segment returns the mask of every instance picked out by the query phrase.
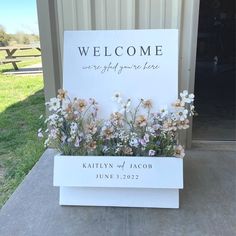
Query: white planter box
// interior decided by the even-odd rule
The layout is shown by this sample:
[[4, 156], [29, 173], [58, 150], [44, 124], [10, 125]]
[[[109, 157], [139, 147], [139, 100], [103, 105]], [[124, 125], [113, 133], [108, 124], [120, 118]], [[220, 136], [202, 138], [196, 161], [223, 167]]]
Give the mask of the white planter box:
[[60, 205], [114, 206], [125, 207], [141, 207], [164, 208], [179, 208], [179, 189], [183, 189], [183, 160], [179, 158], [167, 157], [126, 157], [94, 156], [66, 156], [58, 155], [54, 157], [54, 186], [60, 186]]

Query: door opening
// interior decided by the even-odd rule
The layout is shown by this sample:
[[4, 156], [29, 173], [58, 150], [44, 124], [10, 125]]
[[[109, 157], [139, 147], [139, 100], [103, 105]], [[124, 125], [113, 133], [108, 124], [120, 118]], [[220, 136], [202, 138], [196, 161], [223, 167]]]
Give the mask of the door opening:
[[235, 55], [235, 24], [236, 20], [235, 5], [235, 0], [204, 0], [200, 2], [199, 22], [196, 65], [195, 84], [195, 92], [196, 98], [195, 103], [196, 111], [198, 115], [194, 117], [193, 124], [193, 139], [202, 140], [212, 140], [217, 141], [228, 140], [236, 140], [236, 111], [235, 82], [236, 78]]

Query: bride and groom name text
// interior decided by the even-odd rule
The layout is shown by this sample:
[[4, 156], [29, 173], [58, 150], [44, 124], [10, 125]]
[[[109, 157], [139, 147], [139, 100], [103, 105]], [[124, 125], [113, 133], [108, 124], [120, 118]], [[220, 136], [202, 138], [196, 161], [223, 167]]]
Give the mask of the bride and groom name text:
[[[83, 169], [112, 169], [117, 167], [118, 168], [122, 168], [124, 171], [125, 166], [127, 166], [125, 160], [123, 163], [118, 165], [119, 164], [115, 165], [112, 163], [83, 163], [82, 165]], [[130, 165], [129, 163], [128, 169], [152, 169], [152, 164], [146, 164], [140, 163], [142, 164], [131, 163]]]
[[[139, 179], [139, 175], [137, 174], [128, 174], [119, 172], [120, 170], [124, 171], [138, 169], [143, 170], [152, 169], [152, 164], [146, 163], [134, 163], [126, 164], [125, 160], [124, 162], [120, 164], [108, 163], [83, 163], [82, 166], [83, 169], [106, 169], [108, 170], [107, 173], [96, 173], [96, 179], [115, 179], [126, 180], [135, 180]], [[114, 169], [118, 170], [117, 171], [117, 173], [112, 173], [111, 174], [111, 169], [115, 172]]]

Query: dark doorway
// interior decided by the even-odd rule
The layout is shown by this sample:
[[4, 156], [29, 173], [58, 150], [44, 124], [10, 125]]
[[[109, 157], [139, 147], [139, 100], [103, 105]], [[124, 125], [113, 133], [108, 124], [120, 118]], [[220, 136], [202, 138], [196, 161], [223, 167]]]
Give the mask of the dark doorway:
[[200, 4], [197, 55], [196, 64], [195, 87], [195, 94], [196, 98], [195, 103], [196, 110], [198, 114], [194, 119], [193, 124], [193, 139], [208, 140], [236, 140], [236, 99], [235, 95], [236, 89], [235, 79], [236, 81], [235, 52], [235, 23], [236, 19], [235, 6], [235, 0], [202, 0]]

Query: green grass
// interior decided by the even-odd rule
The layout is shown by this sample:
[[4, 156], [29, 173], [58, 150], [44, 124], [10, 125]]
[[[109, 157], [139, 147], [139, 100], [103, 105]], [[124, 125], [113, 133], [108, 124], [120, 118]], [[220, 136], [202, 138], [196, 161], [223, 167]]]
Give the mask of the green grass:
[[[13, 192], [40, 157], [44, 149], [42, 142], [37, 139], [37, 131], [40, 125], [39, 116], [45, 112], [44, 107], [43, 80], [42, 75], [32, 76], [13, 76], [3, 75], [2, 72], [6, 70], [9, 65], [0, 66], [0, 208]], [[35, 60], [26, 62], [27, 65], [34, 64]]]

